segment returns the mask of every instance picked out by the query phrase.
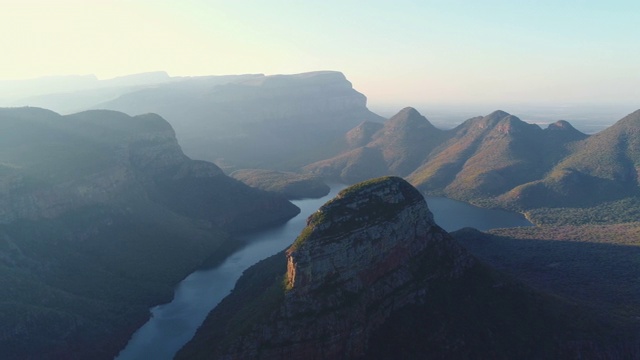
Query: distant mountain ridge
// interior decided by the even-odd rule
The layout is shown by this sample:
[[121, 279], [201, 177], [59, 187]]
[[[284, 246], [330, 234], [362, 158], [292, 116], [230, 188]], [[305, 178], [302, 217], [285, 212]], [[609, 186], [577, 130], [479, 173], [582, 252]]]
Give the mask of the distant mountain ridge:
[[165, 71], [158, 71], [135, 74], [100, 80], [94, 75], [55, 76], [22, 80], [10, 80], [0, 81], [0, 106], [30, 106], [50, 109], [59, 113], [68, 114], [84, 110], [98, 103], [113, 99], [122, 94], [143, 88], [179, 80], [179, 78], [170, 77]]
[[543, 207], [565, 207], [590, 205], [638, 195], [638, 176], [640, 169], [640, 111], [636, 111], [600, 133], [589, 136], [577, 130], [566, 121], [558, 121], [543, 129], [534, 124], [529, 124], [503, 111], [496, 111], [486, 116], [472, 118], [450, 130], [438, 130], [412, 108], [406, 108], [385, 122], [383, 127], [370, 134], [353, 136], [366, 133], [357, 127], [346, 133], [345, 142], [357, 137], [357, 146], [332, 158], [313, 163], [304, 167], [307, 172], [331, 179], [352, 183], [376, 176], [389, 175], [404, 176], [416, 187], [428, 194], [442, 195], [487, 206], [498, 206], [521, 210]]
[[336, 153], [331, 144], [345, 132], [364, 120], [381, 122], [382, 118], [366, 109], [366, 97], [355, 90], [342, 73], [333, 71], [318, 71], [307, 73], [288, 75], [245, 75], [188, 79], [126, 94], [114, 100], [95, 106], [135, 114], [151, 112], [160, 114], [168, 120], [176, 130], [177, 136], [186, 153], [192, 157], [216, 162], [222, 166], [232, 168], [260, 168], [267, 164], [273, 169], [294, 169], [304, 164]]

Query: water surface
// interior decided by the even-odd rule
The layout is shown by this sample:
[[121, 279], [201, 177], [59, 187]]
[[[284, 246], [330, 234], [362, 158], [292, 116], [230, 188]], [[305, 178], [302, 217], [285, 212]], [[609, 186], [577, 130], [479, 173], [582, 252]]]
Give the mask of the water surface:
[[477, 207], [467, 203], [443, 197], [437, 197], [427, 196], [426, 198], [429, 209], [433, 212], [435, 222], [441, 227], [449, 232], [458, 230], [464, 227], [472, 227], [482, 231], [495, 228], [519, 227], [524, 226], [532, 226], [532, 224], [521, 214], [504, 210], [488, 209]]
[[152, 316], [150, 320], [135, 332], [127, 345], [115, 359], [122, 360], [158, 360], [171, 359], [182, 346], [191, 339], [206, 316], [230, 291], [244, 270], [257, 262], [286, 248], [292, 243], [306, 224], [306, 218], [345, 187], [344, 185], [332, 185], [330, 194], [322, 198], [291, 201], [301, 209], [300, 214], [281, 226], [239, 237], [249, 244], [233, 254], [217, 267], [196, 271], [183, 280], [175, 289], [174, 300], [170, 303], [157, 306], [150, 309]]

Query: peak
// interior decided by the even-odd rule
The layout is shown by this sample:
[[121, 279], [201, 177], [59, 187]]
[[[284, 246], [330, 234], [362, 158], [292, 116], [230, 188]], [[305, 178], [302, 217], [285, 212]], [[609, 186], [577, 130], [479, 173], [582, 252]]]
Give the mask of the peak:
[[512, 115], [502, 110], [497, 110], [493, 112], [486, 116], [486, 118], [502, 118], [507, 117]]
[[415, 108], [411, 107], [405, 107], [397, 113], [397, 114], [390, 118], [390, 120], [402, 118], [404, 119], [411, 118], [424, 118]]
[[564, 120], [560, 120], [548, 125], [547, 129], [553, 131], [577, 131], [570, 123]]
[[325, 204], [320, 210], [329, 210], [329, 209], [343, 206], [352, 207], [352, 205], [370, 201], [388, 205], [397, 204], [404, 202], [411, 203], [418, 201], [423, 200], [422, 195], [415, 188], [402, 178], [394, 176], [385, 176], [361, 182], [351, 186], [341, 191], [336, 197]]
[[342, 234], [349, 233], [362, 228], [392, 220], [403, 209], [419, 203], [423, 204], [428, 214], [427, 220], [433, 224], [433, 216], [427, 208], [425, 200], [418, 190], [400, 177], [388, 176], [368, 180], [349, 187], [343, 190], [333, 199], [329, 201], [307, 219], [307, 227], [288, 251], [294, 251], [305, 242], [317, 239], [330, 237], [334, 234]]
[[407, 125], [411, 125], [415, 126], [426, 125], [433, 127], [433, 125], [422, 115], [414, 108], [410, 107], [405, 107], [387, 121], [387, 124], [392, 124], [397, 126], [398, 124]]
[[494, 118], [495, 129], [501, 133], [508, 134], [528, 133], [531, 131], [541, 131], [541, 129], [538, 125], [534, 124], [530, 124], [521, 120], [516, 116], [507, 114], [507, 117], [498, 118]]
[[619, 122], [624, 122], [622, 123], [631, 122], [640, 122], [640, 109], [638, 110], [637, 110], [624, 117], [623, 119], [619, 120]]
[[411, 107], [406, 107], [402, 109], [393, 117], [401, 115], [405, 114], [403, 115], [405, 116], [421, 116], [421, 115], [415, 108]]

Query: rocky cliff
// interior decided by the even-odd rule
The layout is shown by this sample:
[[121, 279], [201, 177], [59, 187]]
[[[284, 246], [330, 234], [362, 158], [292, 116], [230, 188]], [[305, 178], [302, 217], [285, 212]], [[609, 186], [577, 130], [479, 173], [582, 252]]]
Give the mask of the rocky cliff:
[[178, 355], [177, 359], [337, 359], [498, 358], [541, 358], [560, 354], [558, 340], [566, 335], [569, 314], [574, 315], [574, 310], [551, 302], [480, 264], [435, 223], [421, 194], [404, 180], [396, 177], [384, 177], [358, 184], [346, 189], [308, 218], [307, 226], [288, 250], [256, 265], [245, 273], [232, 293], [211, 313], [194, 338]]

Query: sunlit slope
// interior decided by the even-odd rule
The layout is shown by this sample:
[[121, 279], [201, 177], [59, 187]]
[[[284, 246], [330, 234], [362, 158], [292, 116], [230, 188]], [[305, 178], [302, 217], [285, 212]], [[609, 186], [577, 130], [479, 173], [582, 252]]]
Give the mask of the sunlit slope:
[[612, 126], [600, 132], [577, 144], [574, 151], [559, 163], [541, 180], [515, 189], [504, 197], [506, 201], [515, 201], [526, 204], [556, 207], [553, 205], [574, 206], [594, 205], [606, 201], [610, 201], [638, 195], [638, 175], [640, 167], [640, 109], [618, 121]]

